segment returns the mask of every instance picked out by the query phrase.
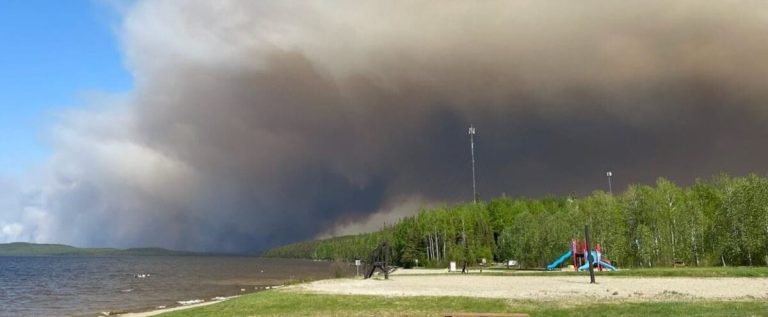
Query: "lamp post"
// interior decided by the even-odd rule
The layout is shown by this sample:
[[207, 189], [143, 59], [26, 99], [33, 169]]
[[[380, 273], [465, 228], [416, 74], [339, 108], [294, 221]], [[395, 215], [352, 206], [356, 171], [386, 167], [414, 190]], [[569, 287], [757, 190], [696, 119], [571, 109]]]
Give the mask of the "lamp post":
[[478, 197], [476, 187], [475, 163], [474, 148], [474, 136], [476, 132], [475, 128], [471, 125], [468, 130], [468, 131], [470, 138], [472, 165], [472, 175], [473, 197], [473, 201], [476, 205]]
[[606, 175], [608, 179], [609, 191], [611, 195], [613, 195], [612, 188], [612, 182], [611, 178], [612, 176], [612, 172], [610, 171], [609, 170], [606, 174]]

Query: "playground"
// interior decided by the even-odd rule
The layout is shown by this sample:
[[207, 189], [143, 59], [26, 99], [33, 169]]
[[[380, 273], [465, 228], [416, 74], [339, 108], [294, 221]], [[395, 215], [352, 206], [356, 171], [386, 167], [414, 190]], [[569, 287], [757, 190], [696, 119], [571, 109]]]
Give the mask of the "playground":
[[587, 242], [584, 240], [580, 241], [572, 240], [570, 249], [547, 266], [546, 270], [550, 271], [554, 270], [566, 263], [570, 259], [572, 264], [570, 267], [577, 271], [584, 271], [589, 269], [589, 263], [592, 263], [594, 269], [601, 271], [604, 269], [611, 271], [616, 271], [617, 269], [608, 258], [602, 256], [601, 244], [597, 244], [593, 250], [588, 251]]
[[[346, 279], [326, 280], [293, 286], [294, 291], [324, 294], [347, 295], [396, 296], [454, 296], [516, 300], [551, 301], [561, 303], [573, 303], [596, 302], [600, 303], [734, 300], [768, 300], [768, 278], [765, 274], [750, 278], [739, 277], [743, 272], [737, 268], [726, 269], [716, 272], [712, 269], [682, 269], [671, 273], [686, 273], [694, 276], [675, 275], [671, 276], [632, 276], [625, 273], [641, 272], [669, 274], [653, 269], [619, 271], [615, 264], [604, 255], [600, 243], [591, 248], [588, 240], [574, 240], [570, 244], [570, 248], [546, 266], [547, 272], [562, 269], [563, 273], [557, 274], [540, 271], [505, 270], [483, 275], [480, 270], [471, 275], [447, 273], [445, 269], [422, 269], [398, 270], [383, 277], [370, 279], [371, 274], [366, 274], [366, 279]], [[590, 266], [597, 272], [605, 271], [593, 285], [585, 273], [577, 273], [589, 270]], [[761, 274], [767, 271], [753, 268], [746, 271]], [[379, 279], [390, 277], [384, 284]], [[694, 275], [710, 273], [715, 275]], [[716, 275], [722, 273], [731, 275]]]

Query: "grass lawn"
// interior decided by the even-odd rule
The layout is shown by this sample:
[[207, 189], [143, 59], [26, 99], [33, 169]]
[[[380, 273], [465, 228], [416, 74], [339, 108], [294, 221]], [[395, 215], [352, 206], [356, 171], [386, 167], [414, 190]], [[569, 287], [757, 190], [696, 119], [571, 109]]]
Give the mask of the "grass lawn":
[[173, 312], [159, 315], [163, 317], [198, 316], [202, 317], [225, 316], [231, 317], [236, 316], [439, 316], [445, 312], [519, 312], [528, 313], [532, 316], [763, 316], [768, 316], [768, 303], [757, 301], [719, 301], [634, 303], [569, 305], [547, 302], [512, 302], [501, 299], [483, 299], [460, 297], [381, 297], [369, 296], [305, 294], [281, 290], [275, 290], [245, 295], [235, 299], [212, 305]]

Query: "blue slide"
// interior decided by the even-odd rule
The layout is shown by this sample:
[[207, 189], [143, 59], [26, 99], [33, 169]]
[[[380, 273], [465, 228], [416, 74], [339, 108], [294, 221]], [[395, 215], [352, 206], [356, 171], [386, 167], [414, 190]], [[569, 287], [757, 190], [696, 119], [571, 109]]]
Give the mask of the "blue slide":
[[[592, 257], [595, 261], [593, 264], [596, 263], [603, 267], [604, 268], [610, 271], [616, 271], [617, 269], [613, 266], [603, 261], [602, 260], [595, 251], [591, 251]], [[584, 264], [577, 269], [580, 271], [587, 270], [590, 266], [586, 263]]]
[[547, 266], [547, 270], [550, 271], [554, 270], [556, 268], [561, 264], [572, 256], [572, 252], [573, 251], [569, 250], [556, 260]]

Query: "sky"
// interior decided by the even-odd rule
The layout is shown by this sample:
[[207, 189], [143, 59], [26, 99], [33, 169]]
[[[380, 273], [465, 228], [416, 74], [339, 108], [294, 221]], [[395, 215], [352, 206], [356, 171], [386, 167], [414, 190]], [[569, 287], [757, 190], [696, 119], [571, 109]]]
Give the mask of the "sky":
[[766, 173], [768, 125], [768, 41], [768, 4], [763, 1], [705, 2], [689, 0], [599, 1], [390, 1], [319, 1], [164, 0], [160, 1], [51, 2], [3, 1], [0, 8], [0, 102], [1, 106], [0, 242], [22, 241], [117, 247], [155, 246], [196, 251], [250, 252], [301, 240], [374, 230], [426, 207], [471, 201], [472, 195], [468, 126], [475, 125], [478, 190], [481, 198], [583, 195], [607, 188], [606, 171], [613, 171], [613, 192], [622, 192], [631, 184], [652, 184], [661, 176], [684, 186], [723, 173], [738, 175]]
[[128, 91], [132, 86], [131, 76], [124, 66], [119, 45], [114, 29], [118, 20], [113, 8], [106, 3], [86, 0], [66, 1], [11, 0], [0, 2], [0, 69], [0, 151], [0, 174], [19, 176], [22, 172], [42, 163], [50, 156], [51, 150], [46, 140], [46, 124], [50, 123], [58, 110], [76, 106], [84, 94], [95, 92], [115, 92]]

